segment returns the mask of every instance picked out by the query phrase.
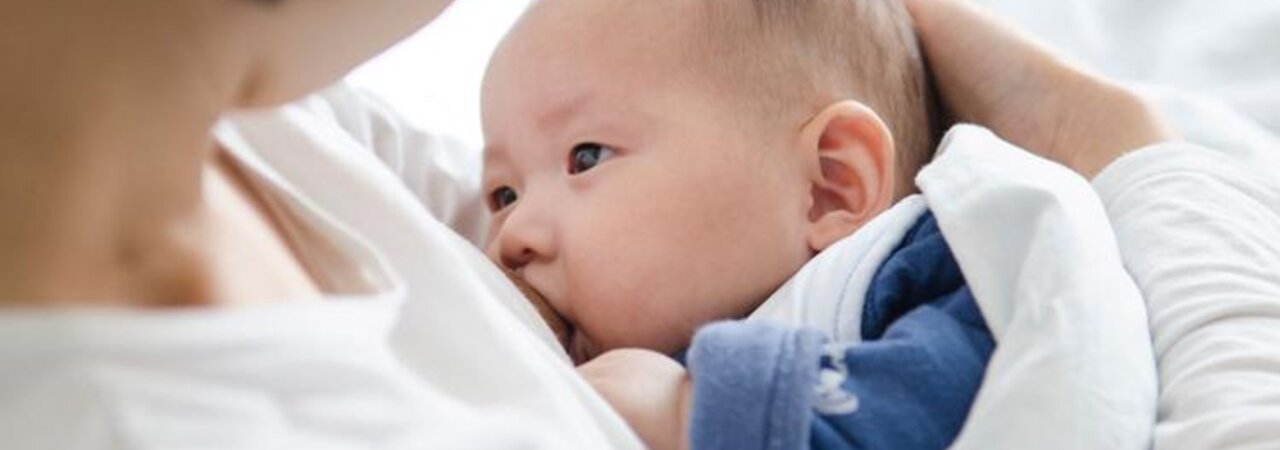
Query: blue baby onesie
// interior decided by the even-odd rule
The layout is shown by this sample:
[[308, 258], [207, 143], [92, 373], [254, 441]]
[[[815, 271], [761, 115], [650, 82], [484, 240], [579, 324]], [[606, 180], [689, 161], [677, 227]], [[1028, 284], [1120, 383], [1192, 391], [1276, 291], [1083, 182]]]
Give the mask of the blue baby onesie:
[[933, 216], [927, 212], [918, 219], [876, 271], [866, 293], [861, 316], [861, 343], [828, 342], [818, 330], [784, 327], [763, 322], [723, 322], [707, 326], [697, 333], [685, 357], [694, 385], [694, 402], [690, 425], [691, 449], [927, 449], [945, 448], [957, 437], [980, 385], [995, 343]]

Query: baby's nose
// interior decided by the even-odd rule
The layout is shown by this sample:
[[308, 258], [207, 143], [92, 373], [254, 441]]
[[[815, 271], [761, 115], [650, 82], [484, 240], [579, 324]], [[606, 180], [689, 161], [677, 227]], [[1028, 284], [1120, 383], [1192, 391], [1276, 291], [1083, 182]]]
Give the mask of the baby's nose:
[[503, 267], [518, 274], [521, 274], [523, 268], [536, 259], [537, 256], [532, 249], [525, 247], [520, 248], [505, 249], [499, 253], [498, 263]]
[[[552, 223], [544, 218], [537, 217], [536, 213], [526, 213], [518, 209], [511, 212], [499, 229], [489, 251], [490, 257], [505, 268], [518, 273], [526, 266], [536, 261], [553, 258], [555, 248], [555, 237]], [[522, 209], [529, 211], [527, 207]]]

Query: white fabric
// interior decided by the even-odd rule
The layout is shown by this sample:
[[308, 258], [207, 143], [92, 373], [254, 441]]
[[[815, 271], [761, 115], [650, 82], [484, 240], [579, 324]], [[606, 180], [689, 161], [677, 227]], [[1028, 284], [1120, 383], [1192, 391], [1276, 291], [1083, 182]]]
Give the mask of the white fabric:
[[1124, 157], [1107, 168], [1093, 183], [1109, 209], [1127, 267], [1146, 295], [1162, 384], [1154, 447], [1161, 449], [1244, 448], [1270, 448], [1280, 443], [1280, 320], [1280, 182], [1280, 166], [1273, 161], [1241, 158], [1240, 152], [1228, 155], [1187, 144], [1169, 144]]
[[0, 314], [0, 400], [0, 433], [8, 450], [157, 449], [403, 449], [510, 448], [521, 444], [534, 448], [563, 448], [564, 441], [514, 414], [485, 414], [423, 384], [388, 351], [384, 341], [394, 320], [398, 297], [393, 295], [278, 304], [239, 310], [139, 313], [120, 311], [35, 312]]
[[997, 343], [982, 386], [960, 436], [953, 446], [958, 449], [1094, 448], [1131, 449], [1148, 447], [1155, 414], [1157, 383], [1142, 297], [1122, 266], [1118, 249], [1103, 207], [1086, 181], [1068, 170], [1005, 143], [985, 129], [959, 125], [946, 136], [940, 156], [916, 178]]
[[866, 293], [875, 274], [926, 208], [924, 197], [913, 195], [901, 201], [866, 224], [856, 232], [836, 242], [809, 261], [750, 315], [747, 320], [764, 320], [789, 327], [804, 327], [819, 331], [835, 342], [852, 343], [861, 341], [861, 321]]

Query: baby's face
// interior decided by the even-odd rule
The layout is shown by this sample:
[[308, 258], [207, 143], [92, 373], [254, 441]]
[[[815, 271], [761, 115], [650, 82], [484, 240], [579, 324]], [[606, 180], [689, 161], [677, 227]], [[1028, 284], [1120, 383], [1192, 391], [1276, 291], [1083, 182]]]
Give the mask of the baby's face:
[[743, 126], [732, 103], [698, 88], [679, 49], [690, 34], [679, 25], [683, 18], [676, 2], [548, 1], [537, 3], [495, 55], [484, 85], [485, 189], [493, 216], [486, 251], [491, 258], [521, 274], [574, 328], [569, 349], [578, 361], [615, 347], [642, 347], [670, 353], [684, 348], [696, 327], [714, 319], [741, 317], [751, 311], [812, 255], [803, 236], [809, 195], [801, 165], [784, 150], [791, 134]]

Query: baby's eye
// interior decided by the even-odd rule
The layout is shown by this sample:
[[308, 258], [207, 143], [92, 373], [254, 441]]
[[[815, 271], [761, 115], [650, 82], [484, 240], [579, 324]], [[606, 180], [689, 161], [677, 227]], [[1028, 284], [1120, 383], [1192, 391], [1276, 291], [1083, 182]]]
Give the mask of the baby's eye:
[[609, 147], [594, 143], [582, 143], [575, 146], [571, 151], [569, 165], [569, 174], [578, 174], [590, 170], [600, 163], [614, 155], [615, 151]]
[[517, 193], [511, 187], [503, 186], [492, 191], [490, 195], [490, 201], [492, 210], [497, 211], [501, 210], [517, 201], [518, 197]]

